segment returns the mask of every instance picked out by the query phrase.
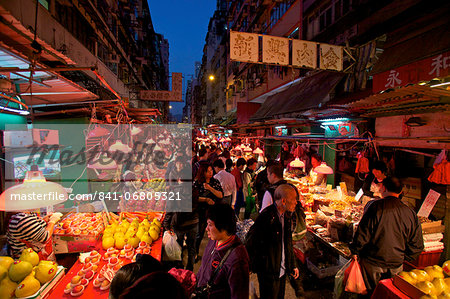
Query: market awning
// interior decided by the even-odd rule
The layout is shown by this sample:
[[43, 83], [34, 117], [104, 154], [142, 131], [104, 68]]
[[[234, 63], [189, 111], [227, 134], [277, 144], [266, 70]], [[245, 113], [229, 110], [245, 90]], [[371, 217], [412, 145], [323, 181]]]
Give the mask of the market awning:
[[445, 110], [450, 103], [450, 90], [437, 87], [435, 88], [423, 85], [411, 85], [409, 86], [396, 88], [389, 91], [381, 92], [352, 103], [346, 105], [349, 110], [369, 116], [395, 114], [410, 113], [414, 110], [416, 114], [421, 111], [430, 111], [438, 109]]
[[[18, 95], [23, 99], [28, 106], [33, 107], [33, 105], [66, 103], [81, 102], [83, 101], [96, 99], [99, 97], [82, 87], [67, 79], [55, 72], [44, 70], [35, 71], [30, 79], [31, 73], [29, 69], [31, 62], [18, 54], [0, 46], [0, 73], [9, 79], [15, 85], [15, 90], [11, 90], [10, 96]], [[38, 65], [37, 69], [46, 69]]]
[[281, 92], [271, 96], [266, 100], [258, 110], [250, 119], [254, 121], [272, 118], [279, 118], [285, 116], [290, 115], [311, 109], [320, 107], [329, 100], [329, 93], [338, 83], [345, 74], [325, 71], [321, 71], [305, 77], [296, 84]]
[[381, 73], [419, 60], [439, 54], [450, 49], [450, 40], [448, 37], [450, 34], [450, 28], [448, 23], [439, 27], [438, 27], [409, 39], [399, 42], [400, 37], [395, 34], [395, 32], [389, 35], [386, 41], [385, 48], [383, 53], [371, 71], [371, 75]]

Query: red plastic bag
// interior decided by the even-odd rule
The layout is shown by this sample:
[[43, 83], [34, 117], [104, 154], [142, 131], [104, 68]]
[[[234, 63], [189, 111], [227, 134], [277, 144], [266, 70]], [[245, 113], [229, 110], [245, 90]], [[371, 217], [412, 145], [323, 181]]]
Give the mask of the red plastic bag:
[[357, 260], [353, 259], [351, 262], [350, 266], [345, 270], [345, 291], [348, 292], [364, 295], [367, 294], [367, 289], [365, 285], [360, 266]]

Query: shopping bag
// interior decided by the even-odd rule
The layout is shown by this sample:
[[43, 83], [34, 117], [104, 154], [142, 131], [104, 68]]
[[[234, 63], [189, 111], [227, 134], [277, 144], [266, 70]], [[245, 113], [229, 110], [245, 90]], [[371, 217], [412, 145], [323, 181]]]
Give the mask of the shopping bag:
[[163, 242], [164, 250], [166, 254], [168, 262], [169, 261], [179, 261], [181, 260], [181, 256], [182, 250], [180, 245], [178, 244], [176, 235], [172, 234], [168, 231], [166, 231], [163, 236]]
[[345, 274], [346, 270], [350, 267], [352, 260], [349, 260], [337, 273], [335, 277], [334, 292], [334, 298], [339, 299], [337, 298], [341, 298], [342, 294], [344, 293], [345, 287]]
[[246, 198], [245, 197], [245, 202], [246, 206], [245, 207], [245, 211], [248, 213], [254, 213], [256, 212], [255, 203], [255, 197], [251, 195], [252, 193], [252, 189], [249, 183], [248, 188], [248, 194]]
[[365, 285], [360, 266], [357, 260], [356, 259], [352, 259], [349, 268], [345, 271], [348, 276], [346, 280], [345, 289], [346, 292], [350, 292], [352, 293], [364, 295], [367, 294], [367, 289]]

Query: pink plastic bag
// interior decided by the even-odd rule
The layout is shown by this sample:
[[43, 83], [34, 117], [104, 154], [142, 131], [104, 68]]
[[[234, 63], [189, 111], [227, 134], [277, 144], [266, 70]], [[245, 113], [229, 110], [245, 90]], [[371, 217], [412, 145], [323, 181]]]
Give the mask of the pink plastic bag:
[[345, 291], [348, 292], [364, 295], [367, 294], [367, 289], [365, 285], [360, 266], [357, 260], [353, 259], [350, 265], [345, 271]]

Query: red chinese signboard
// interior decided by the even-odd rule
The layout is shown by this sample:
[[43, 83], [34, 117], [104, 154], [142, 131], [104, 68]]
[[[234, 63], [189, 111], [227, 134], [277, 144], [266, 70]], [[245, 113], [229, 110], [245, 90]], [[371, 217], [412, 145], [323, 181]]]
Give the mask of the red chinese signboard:
[[434, 78], [440, 78], [450, 75], [450, 51], [447, 52], [422, 60], [405, 65], [373, 76], [373, 91], [374, 93], [395, 87], [404, 86], [411, 83], [414, 84], [423, 81], [428, 81]]

